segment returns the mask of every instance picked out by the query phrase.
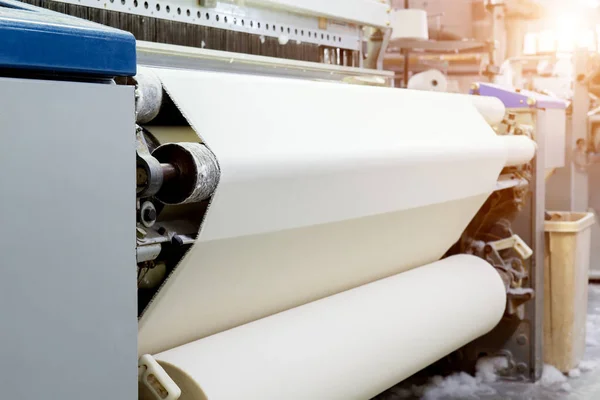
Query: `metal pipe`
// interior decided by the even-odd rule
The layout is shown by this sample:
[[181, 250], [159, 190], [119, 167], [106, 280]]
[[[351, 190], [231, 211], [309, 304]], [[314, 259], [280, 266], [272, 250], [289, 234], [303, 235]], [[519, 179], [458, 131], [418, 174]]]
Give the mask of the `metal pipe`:
[[[408, 84], [409, 71], [410, 57], [409, 51], [408, 49], [404, 49], [403, 48], [402, 53], [404, 57], [403, 78], [402, 87], [406, 88]], [[404, 9], [408, 9], [410, 5], [410, 0], [404, 0]]]
[[154, 197], [165, 204], [183, 204], [199, 202], [209, 198], [215, 189], [220, 177], [220, 172], [217, 160], [212, 152], [204, 144], [187, 142], [169, 143], [159, 146], [152, 154], [161, 164], [162, 173], [166, 172], [171, 179], [173, 175], [177, 179], [166, 180]]
[[136, 259], [137, 263], [145, 262], [155, 260], [161, 252], [162, 248], [161, 244], [150, 244], [152, 245], [138, 246], [136, 249]]
[[409, 70], [410, 58], [409, 51], [406, 49], [402, 50], [402, 51], [404, 59], [403, 74], [403, 78], [402, 87], [406, 88], [408, 84]]
[[164, 181], [168, 181], [177, 177], [179, 173], [179, 172], [176, 167], [171, 164], [166, 163], [162, 163], [160, 164], [162, 171], [163, 175], [163, 179]]

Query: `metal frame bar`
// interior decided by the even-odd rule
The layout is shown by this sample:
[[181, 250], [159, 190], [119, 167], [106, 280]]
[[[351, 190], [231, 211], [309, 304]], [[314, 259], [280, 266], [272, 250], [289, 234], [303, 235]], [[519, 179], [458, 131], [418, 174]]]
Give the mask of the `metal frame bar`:
[[389, 28], [382, 30], [383, 36], [382, 43], [381, 41], [381, 46], [377, 59], [376, 66], [378, 70], [383, 70], [384, 66], [384, 60], [385, 56], [391, 36], [392, 32], [392, 28]]
[[137, 54], [138, 64], [155, 67], [215, 71], [286, 77], [288, 78], [313, 79], [342, 82], [348, 82], [354, 79], [369, 78], [365, 83], [376, 84], [383, 86], [392, 86], [394, 77], [394, 72], [390, 71], [341, 66], [244, 54], [148, 42], [137, 41]]
[[[473, 367], [471, 363], [483, 354], [487, 355], [504, 356], [509, 360], [509, 367], [502, 379], [517, 381], [535, 381], [540, 378], [543, 367], [543, 341], [545, 242], [544, 222], [545, 218], [545, 162], [544, 157], [545, 139], [544, 132], [536, 129], [535, 138], [538, 147], [536, 156], [532, 161], [531, 179], [529, 183], [530, 195], [523, 209], [512, 225], [513, 233], [519, 235], [533, 251], [531, 257], [524, 261], [529, 277], [528, 287], [534, 290], [534, 298], [526, 302], [521, 310], [512, 316], [506, 316], [496, 328], [486, 335], [476, 340], [462, 349], [464, 366]], [[523, 112], [528, 113], [536, 121], [538, 110], [514, 110], [507, 110], [515, 113]]]
[[388, 11], [390, 7], [387, 1], [361, 0], [247, 0], [251, 3], [257, 3], [266, 6], [275, 7], [290, 10], [296, 12], [325, 17], [377, 27], [386, 27], [389, 20], [389, 15]]
[[513, 231], [524, 239], [533, 251], [532, 255], [526, 262], [529, 275], [529, 286], [534, 292], [534, 298], [525, 304], [524, 314], [520, 321], [513, 321], [505, 325], [499, 332], [501, 337], [506, 337], [501, 352], [509, 355], [515, 365], [510, 375], [503, 377], [509, 380], [517, 380], [536, 381], [540, 378], [543, 369], [544, 295], [545, 237], [544, 225], [545, 217], [545, 162], [544, 158], [545, 150], [545, 137], [544, 132], [537, 128], [538, 110], [527, 110], [523, 111], [513, 110], [511, 112], [519, 112], [532, 113], [533, 122], [536, 127], [535, 138], [537, 149], [536, 155], [532, 162], [532, 171], [530, 185], [530, 197], [523, 210], [513, 224]]
[[295, 14], [282, 10], [262, 8], [217, 2], [215, 7], [201, 6], [198, 1], [190, 0], [113, 0], [100, 2], [96, 0], [53, 0], [59, 2], [154, 18], [253, 34], [263, 36], [281, 38], [287, 41], [296, 41], [352, 50], [359, 50], [359, 35], [360, 27], [349, 23], [324, 21], [317, 16]]
[[[544, 325], [543, 321], [544, 311], [544, 280], [545, 246], [545, 232], [544, 228], [545, 216], [545, 164], [544, 160], [545, 148], [545, 134], [536, 128], [537, 154], [533, 163], [533, 175], [531, 185], [531, 246], [534, 251], [530, 261], [530, 278], [531, 286], [535, 292], [535, 298], [527, 304], [527, 313], [531, 322], [530, 327], [530, 379], [537, 381], [541, 376], [543, 368], [543, 339]], [[536, 111], [536, 122], [538, 120]]]
[[483, 52], [486, 48], [486, 44], [478, 41], [473, 40], [455, 41], [457, 40], [449, 41], [421, 40], [413, 39], [407, 39], [403, 38], [390, 41], [390, 48], [397, 49], [421, 50], [431, 52], [450, 53], [480, 50]]
[[[566, 136], [568, 141], [566, 148], [569, 154], [576, 148], [576, 140], [583, 139], [589, 143], [588, 130], [588, 113], [590, 109], [590, 104], [589, 89], [585, 79], [580, 82], [577, 78], [577, 76], [586, 74], [590, 55], [588, 51], [584, 49], [578, 49], [574, 54], [574, 74], [571, 123], [571, 135]], [[582, 172], [575, 168], [573, 163], [569, 162], [568, 168], [570, 169], [571, 177], [571, 198], [570, 211], [587, 212], [589, 207], [589, 180], [587, 172]], [[569, 159], [572, 159], [571, 154]]]

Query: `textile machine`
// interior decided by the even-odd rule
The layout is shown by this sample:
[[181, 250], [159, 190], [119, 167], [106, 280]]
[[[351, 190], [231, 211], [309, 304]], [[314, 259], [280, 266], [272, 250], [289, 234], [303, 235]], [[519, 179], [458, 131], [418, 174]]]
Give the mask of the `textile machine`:
[[[387, 3], [373, 0], [144, 1], [140, 0], [0, 0], [0, 126], [3, 132], [0, 150], [0, 204], [2, 271], [0, 298], [3, 397], [14, 399], [170, 399], [248, 400], [370, 399], [410, 375], [492, 330], [505, 315], [519, 315], [534, 292], [524, 263], [532, 251], [506, 224], [517, 215], [528, 191], [536, 145], [528, 131], [500, 132], [494, 129], [506, 118], [504, 104], [494, 97], [393, 89], [391, 74], [380, 69], [380, 57], [393, 28], [404, 22]], [[491, 198], [509, 199], [509, 210], [480, 223]]]

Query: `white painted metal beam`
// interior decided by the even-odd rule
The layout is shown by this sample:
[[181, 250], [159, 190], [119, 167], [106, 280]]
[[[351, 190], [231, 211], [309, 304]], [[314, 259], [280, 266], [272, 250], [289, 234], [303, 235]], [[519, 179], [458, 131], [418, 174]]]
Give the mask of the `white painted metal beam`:
[[246, 2], [264, 6], [266, 7], [283, 9], [305, 14], [316, 15], [343, 21], [378, 27], [388, 27], [389, 15], [388, 11], [390, 7], [387, 1], [383, 0], [253, 0]]

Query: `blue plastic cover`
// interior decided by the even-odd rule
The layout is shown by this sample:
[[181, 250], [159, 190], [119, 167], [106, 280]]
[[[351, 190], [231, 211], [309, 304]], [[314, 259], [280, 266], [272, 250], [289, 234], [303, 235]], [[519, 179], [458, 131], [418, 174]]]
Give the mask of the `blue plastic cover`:
[[501, 86], [486, 82], [476, 83], [476, 89], [472, 89], [469, 93], [484, 96], [498, 97], [503, 102], [506, 108], [517, 109], [529, 108], [534, 109], [565, 109], [569, 103], [566, 100], [526, 90], [514, 90], [505, 88]]
[[136, 74], [136, 56], [135, 37], [130, 33], [12, 0], [0, 0], [0, 69], [22, 70], [82, 76], [104, 77], [131, 76]]

